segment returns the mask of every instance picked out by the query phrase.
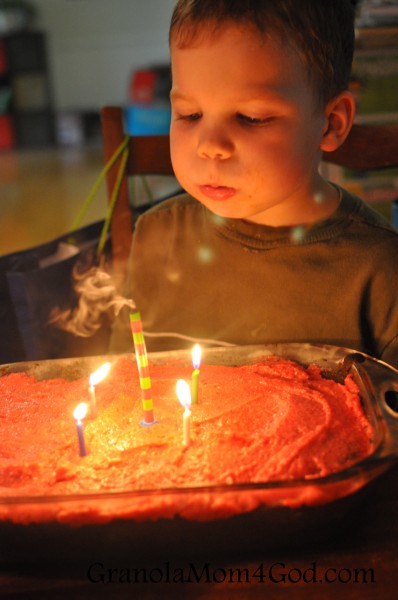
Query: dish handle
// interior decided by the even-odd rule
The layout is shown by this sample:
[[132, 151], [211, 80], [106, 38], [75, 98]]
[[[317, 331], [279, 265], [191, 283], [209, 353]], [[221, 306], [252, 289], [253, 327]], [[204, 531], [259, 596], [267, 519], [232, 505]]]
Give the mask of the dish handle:
[[358, 376], [356, 379], [364, 389], [365, 396], [374, 399], [376, 408], [378, 409], [378, 416], [381, 421], [386, 427], [387, 431], [385, 448], [387, 455], [391, 458], [398, 458], [398, 370], [390, 365], [382, 361], [361, 353], [354, 353], [347, 355], [344, 359], [344, 366], [347, 372], [357, 372]]

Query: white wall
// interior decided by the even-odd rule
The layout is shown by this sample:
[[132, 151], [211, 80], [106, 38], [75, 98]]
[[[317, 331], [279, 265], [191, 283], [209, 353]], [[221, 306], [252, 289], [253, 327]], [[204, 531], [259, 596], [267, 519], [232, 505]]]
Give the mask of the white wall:
[[46, 32], [55, 108], [59, 110], [80, 109], [95, 110], [106, 104], [121, 104], [126, 102], [131, 74], [136, 68], [168, 63], [168, 27], [174, 0], [29, 0], [38, 12], [37, 27]]

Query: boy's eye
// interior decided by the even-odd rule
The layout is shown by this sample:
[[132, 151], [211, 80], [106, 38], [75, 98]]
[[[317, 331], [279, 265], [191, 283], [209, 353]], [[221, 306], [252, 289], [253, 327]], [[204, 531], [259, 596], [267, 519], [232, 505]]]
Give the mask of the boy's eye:
[[198, 121], [196, 120], [200, 119], [201, 115], [200, 113], [191, 113], [193, 114], [189, 114], [183, 115], [185, 114], [179, 114], [178, 117], [179, 120], [183, 120], [191, 122]]
[[248, 115], [244, 115], [239, 113], [237, 116], [238, 120], [250, 125], [262, 125], [267, 123], [271, 121], [273, 117], [261, 118], [252, 117]]

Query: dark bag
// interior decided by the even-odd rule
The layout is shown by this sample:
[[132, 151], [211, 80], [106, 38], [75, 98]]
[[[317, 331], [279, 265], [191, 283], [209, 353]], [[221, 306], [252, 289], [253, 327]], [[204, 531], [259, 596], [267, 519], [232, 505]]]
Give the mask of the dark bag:
[[[70, 243], [72, 234], [67, 234], [42, 245], [12, 254], [0, 257], [0, 363], [102, 354], [106, 352], [110, 335], [109, 328], [105, 326], [91, 338], [77, 337], [60, 329], [49, 321], [52, 310], [57, 307], [61, 309], [74, 307], [76, 300], [73, 287], [72, 272], [76, 265], [87, 266], [92, 265], [97, 259], [96, 254], [104, 222], [101, 221], [73, 231], [73, 243]], [[105, 247], [105, 254], [110, 254], [108, 244]]]

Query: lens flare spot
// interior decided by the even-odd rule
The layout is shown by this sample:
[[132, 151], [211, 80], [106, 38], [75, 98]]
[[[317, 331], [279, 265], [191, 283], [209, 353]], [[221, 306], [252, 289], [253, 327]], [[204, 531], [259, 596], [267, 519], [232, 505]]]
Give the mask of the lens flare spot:
[[306, 233], [306, 228], [302, 225], [298, 225], [300, 226], [293, 227], [291, 231], [291, 241], [295, 243], [300, 243], [304, 241]]
[[213, 252], [210, 248], [205, 246], [201, 246], [198, 251], [198, 258], [201, 263], [209, 263], [213, 260], [214, 256]]
[[167, 279], [172, 283], [177, 283], [181, 278], [181, 273], [178, 271], [169, 271], [166, 276], [167, 276]]
[[325, 200], [325, 194], [322, 192], [317, 192], [319, 193], [315, 193], [314, 198], [314, 202], [317, 204], [322, 204]]

